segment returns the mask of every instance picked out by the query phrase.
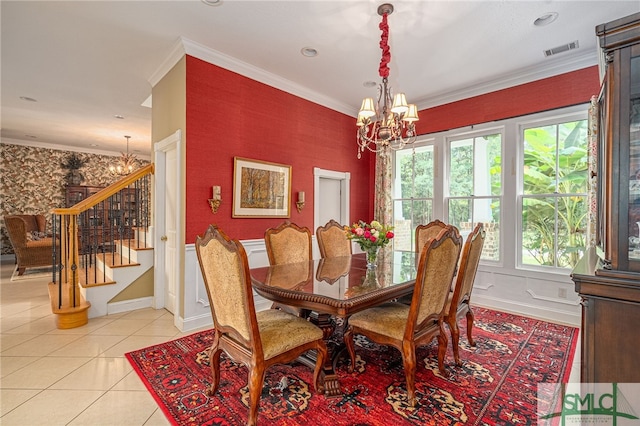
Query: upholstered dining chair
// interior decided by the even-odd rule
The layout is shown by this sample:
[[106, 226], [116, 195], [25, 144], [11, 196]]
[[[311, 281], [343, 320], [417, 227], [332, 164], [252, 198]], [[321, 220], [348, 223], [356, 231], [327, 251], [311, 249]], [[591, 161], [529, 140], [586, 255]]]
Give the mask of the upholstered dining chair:
[[[313, 259], [311, 231], [306, 227], [301, 227], [287, 220], [275, 228], [268, 228], [265, 232], [265, 244], [270, 265], [277, 265], [309, 261]], [[273, 303], [271, 308], [284, 310], [297, 315], [306, 317], [309, 312], [306, 310], [277, 303]]]
[[448, 225], [438, 219], [436, 219], [426, 224], [418, 225], [415, 232], [415, 242], [416, 262], [417, 263], [419, 259], [422, 249], [428, 240], [437, 236], [440, 232], [443, 229]]
[[307, 260], [313, 260], [311, 232], [307, 227], [301, 227], [289, 221], [285, 221], [276, 228], [270, 228], [265, 231], [265, 243], [270, 264], [275, 265], [299, 262]]
[[212, 383], [206, 392], [210, 396], [216, 394], [220, 381], [220, 355], [223, 350], [233, 361], [242, 363], [248, 367], [249, 406], [248, 425], [255, 425], [257, 421], [259, 401], [263, 386], [265, 371], [274, 364], [282, 364], [291, 362], [310, 349], [318, 352], [314, 371], [313, 380], [316, 392], [323, 392], [319, 379], [327, 352], [322, 330], [304, 319], [280, 310], [255, 311], [251, 280], [246, 252], [239, 241], [229, 239], [224, 232], [211, 224], [203, 235], [197, 237], [195, 243], [197, 255], [209, 300], [214, 324], [214, 340], [209, 352], [212, 377]]
[[354, 334], [360, 334], [379, 344], [392, 346], [401, 351], [406, 380], [409, 404], [415, 407], [415, 376], [417, 364], [415, 351], [416, 347], [428, 344], [437, 336], [438, 342], [438, 367], [441, 375], [448, 378], [448, 373], [444, 367], [444, 358], [447, 347], [447, 339], [444, 327], [447, 297], [455, 271], [463, 240], [454, 226], [446, 226], [435, 238], [428, 240], [421, 253], [411, 306], [396, 302], [391, 302], [355, 313], [349, 319], [349, 323], [344, 339], [351, 360], [349, 371], [353, 371], [355, 365]]
[[347, 237], [343, 226], [336, 221], [332, 219], [323, 226], [317, 228], [316, 235], [320, 252], [322, 258], [332, 257], [349, 256], [352, 254], [352, 247], [351, 242]]
[[486, 234], [482, 223], [478, 223], [466, 239], [461, 253], [456, 280], [453, 290], [449, 294], [447, 305], [447, 314], [446, 321], [449, 327], [451, 334], [451, 340], [455, 363], [461, 365], [459, 354], [459, 335], [458, 320], [466, 315], [467, 325], [467, 338], [471, 346], [476, 346], [475, 342], [472, 337], [472, 329], [474, 322], [474, 315], [470, 305], [471, 295], [476, 274], [483, 248]]

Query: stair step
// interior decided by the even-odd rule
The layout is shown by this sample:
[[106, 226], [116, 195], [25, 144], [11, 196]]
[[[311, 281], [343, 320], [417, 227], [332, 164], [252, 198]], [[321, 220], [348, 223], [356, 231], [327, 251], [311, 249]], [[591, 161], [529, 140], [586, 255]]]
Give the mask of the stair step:
[[79, 282], [81, 286], [85, 288], [103, 285], [115, 284], [116, 282], [105, 276], [103, 272], [95, 268], [95, 265], [87, 268], [81, 268], [78, 270]]
[[96, 258], [100, 259], [103, 263], [111, 268], [116, 268], [134, 266], [138, 266], [141, 264], [130, 260], [130, 259], [119, 253], [101, 253], [96, 256]]
[[126, 239], [124, 240], [113, 240], [116, 247], [120, 245], [136, 250], [153, 250], [153, 248], [150, 244], [150, 241], [139, 240], [133, 239]]

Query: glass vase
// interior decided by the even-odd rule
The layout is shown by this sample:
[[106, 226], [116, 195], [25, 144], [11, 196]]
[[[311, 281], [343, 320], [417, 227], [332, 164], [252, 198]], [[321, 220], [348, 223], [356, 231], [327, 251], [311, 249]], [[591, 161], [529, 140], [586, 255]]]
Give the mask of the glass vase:
[[376, 262], [379, 248], [379, 246], [374, 246], [366, 248], [366, 249], [367, 269], [372, 270], [370, 269], [375, 269], [377, 266]]

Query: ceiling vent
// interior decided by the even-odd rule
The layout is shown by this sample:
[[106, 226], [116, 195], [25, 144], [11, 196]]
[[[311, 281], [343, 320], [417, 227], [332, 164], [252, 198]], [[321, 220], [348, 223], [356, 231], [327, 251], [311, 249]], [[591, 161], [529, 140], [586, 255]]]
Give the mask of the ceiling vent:
[[544, 50], [544, 53], [545, 57], [548, 57], [571, 50], [576, 49], [579, 47], [578, 40], [577, 40], [567, 44], [556, 47], [550, 49]]

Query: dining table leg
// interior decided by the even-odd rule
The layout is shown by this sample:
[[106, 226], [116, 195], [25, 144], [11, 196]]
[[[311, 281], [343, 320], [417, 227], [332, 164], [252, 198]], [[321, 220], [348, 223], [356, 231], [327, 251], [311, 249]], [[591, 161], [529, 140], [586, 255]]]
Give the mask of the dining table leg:
[[325, 361], [323, 371], [321, 374], [321, 379], [324, 383], [324, 393], [326, 397], [337, 397], [342, 396], [338, 376], [335, 371], [337, 362], [342, 352], [346, 347], [343, 340], [344, 330], [344, 321], [329, 314], [314, 312], [309, 313], [309, 320], [316, 325], [323, 331], [325, 343], [327, 343], [328, 355]]

